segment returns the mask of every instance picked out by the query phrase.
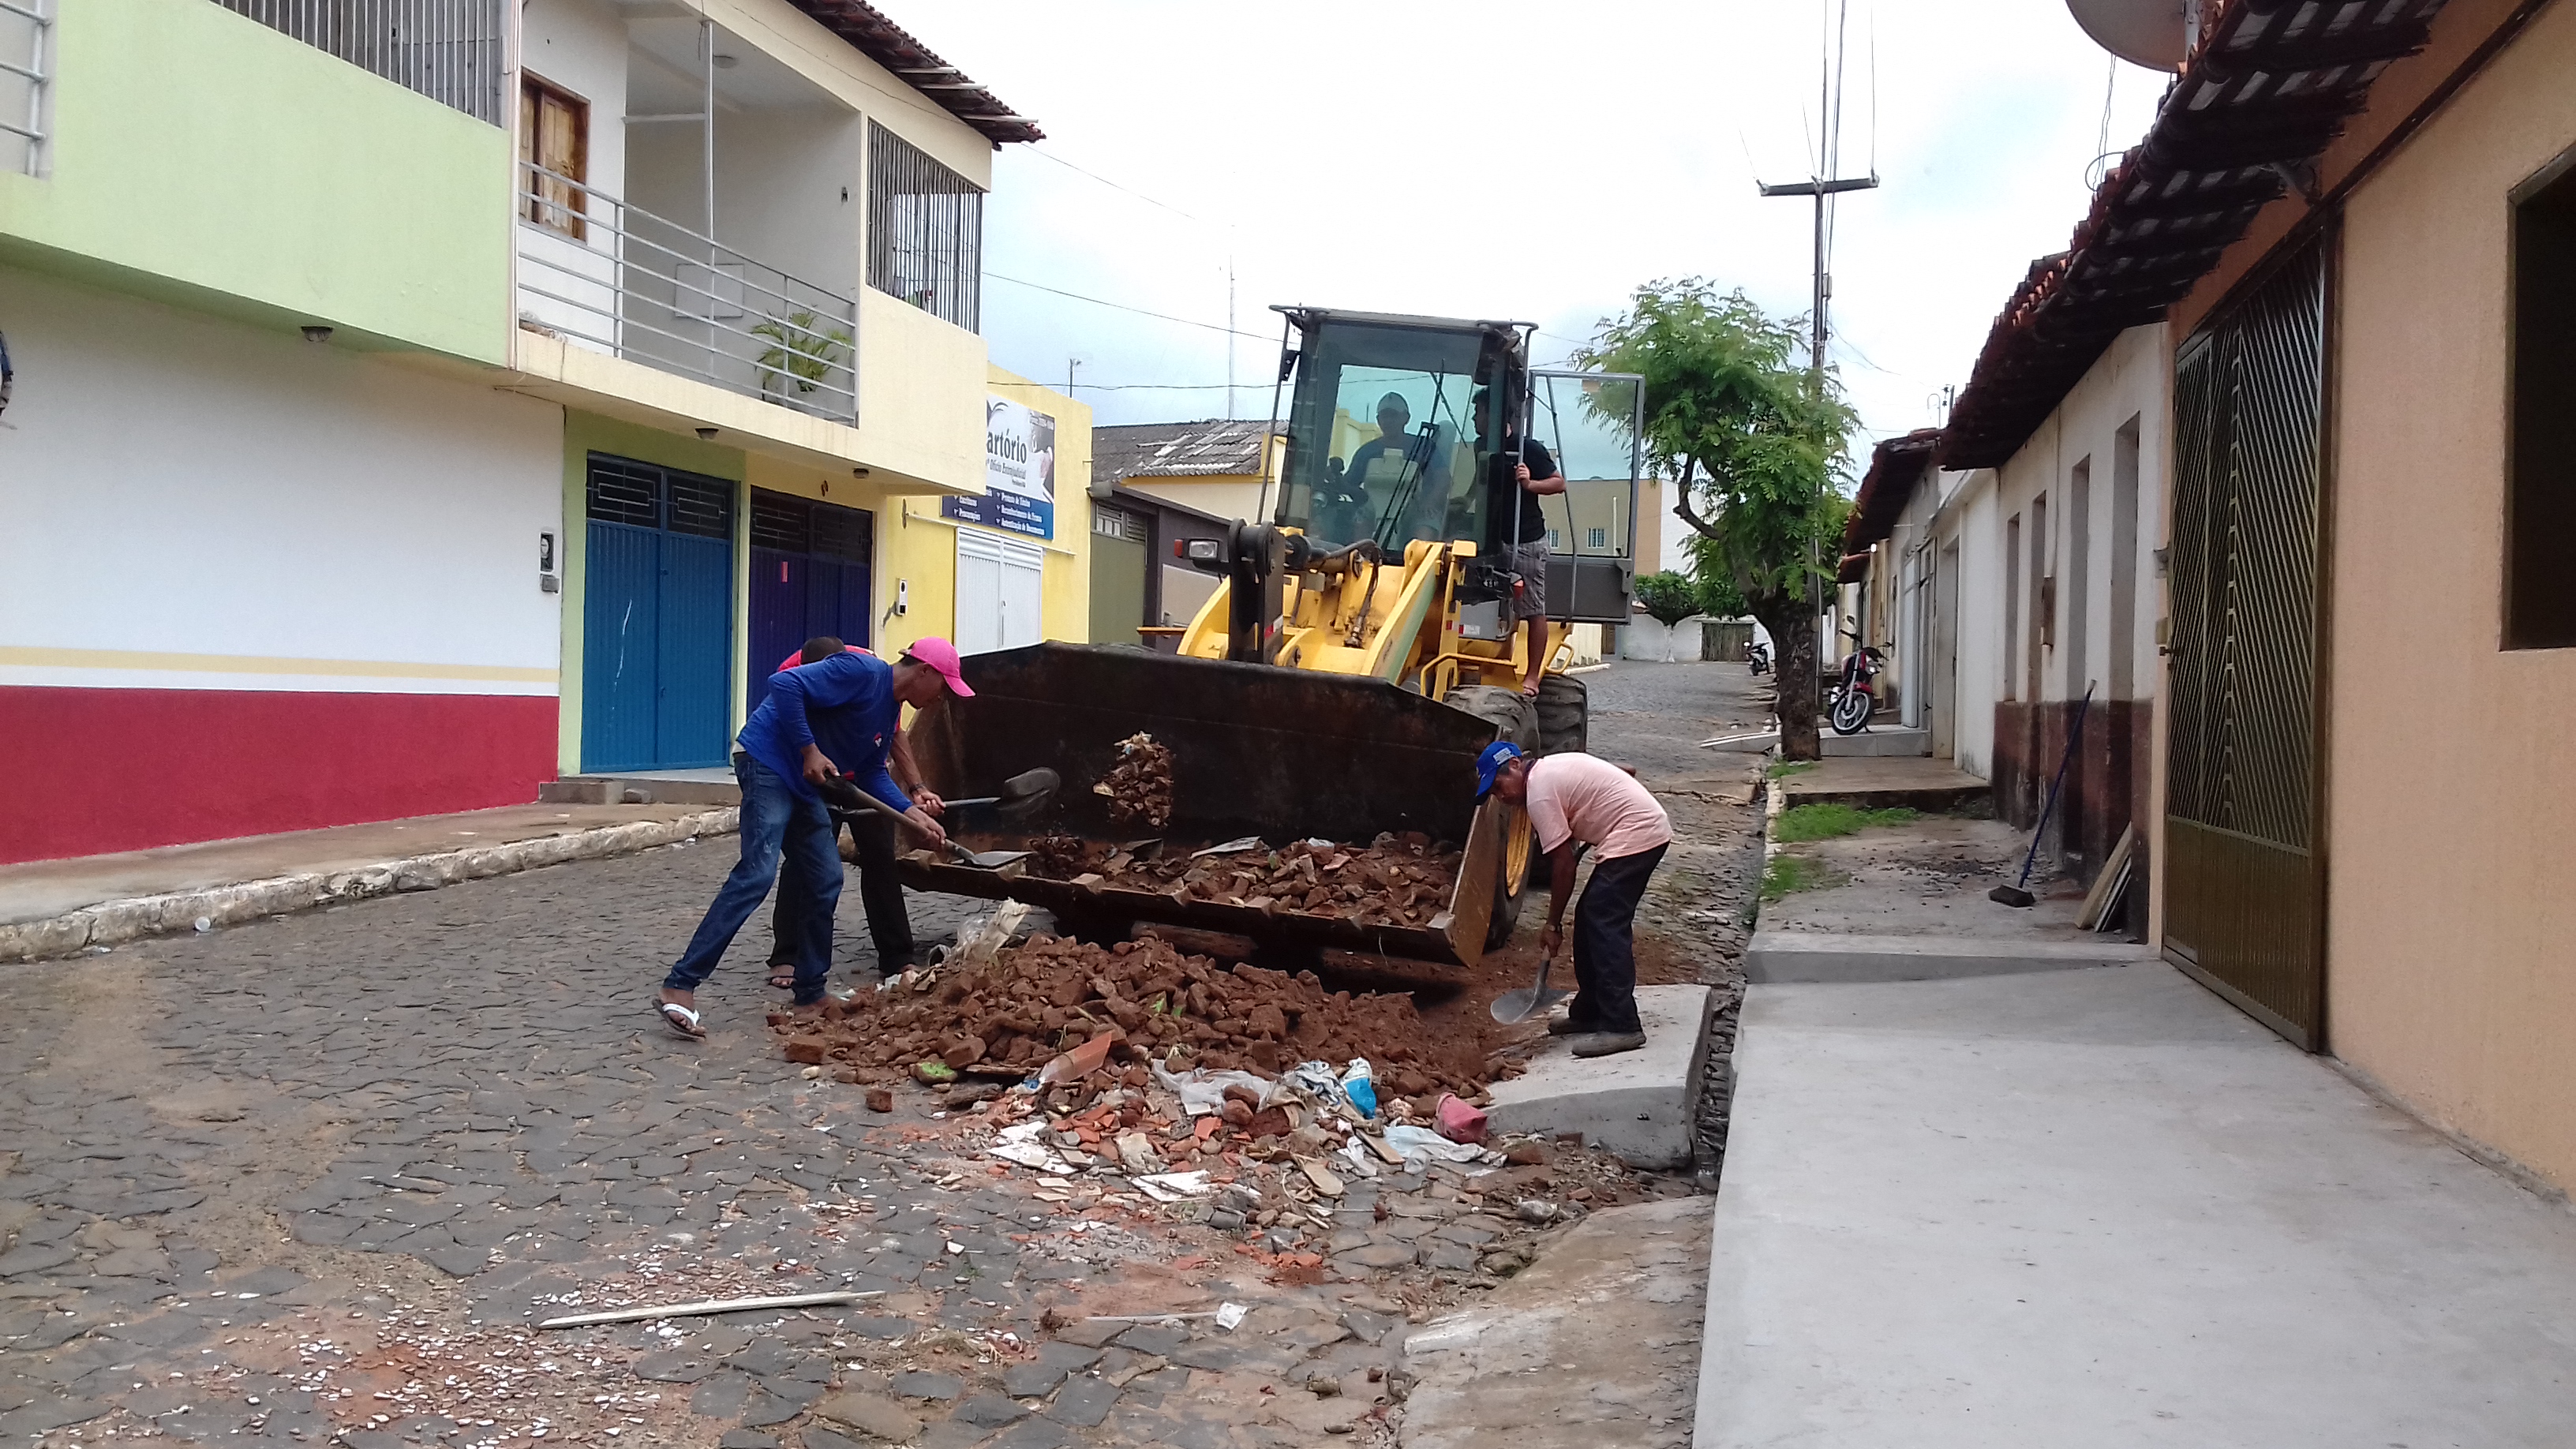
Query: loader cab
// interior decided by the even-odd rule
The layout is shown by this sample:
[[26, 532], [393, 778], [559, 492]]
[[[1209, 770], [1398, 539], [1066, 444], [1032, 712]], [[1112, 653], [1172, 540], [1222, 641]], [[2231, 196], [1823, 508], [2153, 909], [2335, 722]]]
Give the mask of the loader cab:
[[1390, 557], [1401, 558], [1406, 545], [1417, 540], [1482, 540], [1486, 535], [1485, 462], [1499, 446], [1506, 420], [1499, 408], [1480, 425], [1474, 400], [1481, 389], [1508, 400], [1523, 394], [1526, 350], [1522, 325], [1282, 307], [1294, 330], [1281, 372], [1294, 381], [1287, 412], [1285, 459], [1274, 523], [1301, 531], [1326, 549], [1373, 539]]
[[[1554, 620], [1618, 625], [1629, 622], [1638, 537], [1643, 486], [1643, 384], [1634, 375], [1531, 368], [1528, 359], [1531, 324], [1281, 307], [1292, 327], [1279, 376], [1292, 384], [1286, 411], [1286, 449], [1274, 524], [1299, 530], [1327, 550], [1369, 539], [1396, 560], [1411, 541], [1489, 540], [1487, 465], [1510, 437], [1527, 437], [1546, 448], [1569, 484], [1564, 494], [1526, 500], [1540, 509], [1551, 544], [1547, 595]], [[1480, 393], [1500, 405], [1478, 408]]]

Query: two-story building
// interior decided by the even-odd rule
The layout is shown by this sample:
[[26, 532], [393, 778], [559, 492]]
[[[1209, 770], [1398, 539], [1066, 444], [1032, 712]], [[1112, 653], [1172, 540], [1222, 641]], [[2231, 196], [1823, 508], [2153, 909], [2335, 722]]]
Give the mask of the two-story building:
[[842, 1], [461, 0], [398, 15], [238, 0], [46, 0], [0, 14], [0, 318], [14, 379], [0, 422], [0, 753], [24, 784], [0, 825], [0, 861], [44, 858], [523, 801], [557, 774], [716, 765], [778, 658], [814, 632], [886, 649], [934, 632], [976, 649], [1086, 633], [1088, 499], [1055, 478], [1088, 476], [1088, 409], [991, 366], [980, 332], [981, 223], [993, 152], [1039, 130], [867, 5]]

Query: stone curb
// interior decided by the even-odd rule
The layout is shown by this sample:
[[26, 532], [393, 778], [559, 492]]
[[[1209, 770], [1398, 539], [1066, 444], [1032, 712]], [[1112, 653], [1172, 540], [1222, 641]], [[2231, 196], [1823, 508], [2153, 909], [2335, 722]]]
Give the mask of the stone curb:
[[0, 963], [28, 962], [76, 955], [90, 948], [192, 930], [202, 918], [212, 926], [236, 924], [290, 912], [449, 885], [571, 862], [620, 856], [705, 835], [727, 835], [738, 830], [739, 807], [723, 807], [667, 821], [639, 821], [508, 843], [391, 860], [343, 871], [303, 873], [166, 894], [111, 900], [52, 918], [0, 925]]

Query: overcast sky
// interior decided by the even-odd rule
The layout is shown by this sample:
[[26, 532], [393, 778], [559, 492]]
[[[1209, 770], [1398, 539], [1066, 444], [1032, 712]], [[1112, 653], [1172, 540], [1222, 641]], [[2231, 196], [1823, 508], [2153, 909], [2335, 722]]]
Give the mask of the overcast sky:
[[[1106, 424], [1224, 416], [1230, 340], [1240, 416], [1268, 416], [1278, 331], [1274, 302], [1536, 321], [1541, 361], [1554, 361], [1647, 280], [1696, 274], [1741, 289], [1780, 315], [1805, 314], [1810, 286], [1810, 203], [1757, 197], [1755, 180], [1803, 180], [1815, 169], [1821, 32], [1831, 0], [1594, 0], [1578, 5], [1489, 0], [1309, 0], [1273, 7], [1191, 0], [893, 0], [893, 18], [1046, 129], [1046, 142], [1002, 149], [986, 214], [984, 328], [996, 363], [1061, 387], [1076, 357], [1078, 393]], [[2063, 0], [1849, 0], [1841, 172], [1882, 176], [1883, 188], [1842, 199], [1836, 231], [1833, 360], [1872, 438], [1936, 422], [1939, 390], [1963, 382], [1991, 321], [2031, 259], [2061, 248], [2084, 210], [2108, 92], [2113, 149], [2141, 135], [2167, 78], [2111, 61], [2074, 26]], [[1204, 324], [1186, 326], [1022, 286], [1027, 282]], [[1229, 259], [1238, 337], [1227, 336]]]

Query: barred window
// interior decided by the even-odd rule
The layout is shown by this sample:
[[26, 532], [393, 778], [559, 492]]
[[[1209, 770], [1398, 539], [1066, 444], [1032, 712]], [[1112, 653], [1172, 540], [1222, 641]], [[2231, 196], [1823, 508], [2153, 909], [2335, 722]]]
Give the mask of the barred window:
[[972, 332], [980, 329], [980, 232], [982, 193], [966, 180], [873, 120], [869, 126], [868, 284]]

